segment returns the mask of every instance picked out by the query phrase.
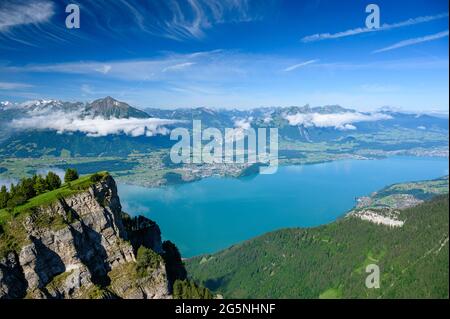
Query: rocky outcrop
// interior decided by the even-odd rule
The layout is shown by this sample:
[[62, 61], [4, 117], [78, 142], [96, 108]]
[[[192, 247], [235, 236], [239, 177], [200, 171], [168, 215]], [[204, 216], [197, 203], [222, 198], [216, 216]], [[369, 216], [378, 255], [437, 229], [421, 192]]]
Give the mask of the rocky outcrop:
[[19, 264], [18, 258], [16, 254], [11, 252], [4, 258], [0, 259], [0, 297], [11, 298], [21, 298], [25, 296], [27, 287], [23, 272]]
[[[169, 297], [169, 288], [165, 264], [161, 262], [157, 268], [152, 270], [152, 275], [148, 276], [140, 277], [136, 274], [136, 270], [133, 264], [128, 264], [122, 265], [112, 271], [109, 275], [111, 279], [111, 283], [110, 288], [113, 293], [126, 299], [165, 299]], [[134, 280], [130, 280], [130, 278], [134, 278]]]
[[397, 227], [401, 227], [404, 225], [404, 221], [399, 219], [400, 211], [389, 208], [379, 209], [373, 209], [365, 208], [363, 209], [355, 210], [347, 214], [347, 216], [355, 217], [375, 224], [388, 226], [393, 228]]
[[132, 218], [125, 215], [123, 219], [125, 227], [127, 231], [128, 237], [133, 247], [138, 248], [141, 246], [143, 246], [151, 249], [158, 253], [163, 253], [161, 237], [161, 232], [159, 226], [154, 222], [143, 216], [139, 216]]
[[6, 258], [0, 259], [0, 298], [19, 298], [23, 297], [40, 298], [170, 298], [170, 289], [166, 271], [167, 266], [162, 257], [158, 267], [152, 270], [145, 276], [136, 276], [136, 251], [141, 246], [150, 248], [160, 255], [164, 255], [159, 227], [153, 222], [144, 217], [132, 218], [122, 212], [115, 182], [108, 174], [102, 181], [75, 195], [60, 199], [49, 206], [37, 208], [23, 220], [22, 225], [26, 235], [26, 241], [17, 253], [11, 252]]

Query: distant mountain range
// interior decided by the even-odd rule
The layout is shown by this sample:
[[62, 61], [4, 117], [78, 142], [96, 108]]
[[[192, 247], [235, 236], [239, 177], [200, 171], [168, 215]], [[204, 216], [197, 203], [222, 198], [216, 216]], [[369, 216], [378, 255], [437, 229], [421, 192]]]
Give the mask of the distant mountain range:
[[[200, 108], [166, 109], [149, 108], [141, 110], [108, 96], [90, 103], [49, 100], [41, 100], [22, 103], [0, 102], [0, 156], [38, 157], [44, 155], [52, 155], [59, 156], [63, 150], [67, 150], [74, 156], [127, 155], [133, 152], [148, 152], [155, 148], [168, 147], [172, 144], [167, 135], [174, 126], [192, 127], [192, 120], [201, 120], [204, 127], [248, 129], [262, 127], [278, 127], [280, 138], [284, 141], [315, 143], [321, 142], [334, 143], [350, 143], [358, 140], [361, 134], [400, 131], [404, 134], [409, 130], [415, 134], [430, 134], [446, 136], [435, 145], [448, 144], [448, 118], [433, 115], [404, 113], [386, 108], [376, 112], [361, 112], [336, 105], [316, 107], [302, 106], [259, 108], [248, 110], [237, 110]], [[377, 143], [381, 145], [382, 141], [370, 141], [366, 138], [361, 143]], [[420, 142], [408, 147], [421, 147]]]

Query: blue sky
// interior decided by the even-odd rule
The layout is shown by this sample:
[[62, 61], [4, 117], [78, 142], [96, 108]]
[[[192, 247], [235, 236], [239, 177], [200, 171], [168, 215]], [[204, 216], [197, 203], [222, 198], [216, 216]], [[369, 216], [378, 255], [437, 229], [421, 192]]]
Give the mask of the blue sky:
[[[38, 98], [87, 101], [110, 95], [138, 107], [186, 107], [249, 108], [263, 106], [317, 105], [336, 104], [361, 110], [371, 110], [384, 106], [420, 111], [447, 110], [449, 98], [448, 0], [385, 1], [253, 0], [182, 0], [51, 1], [47, 0], [21, 1], [1, 0], [0, 5], [0, 100], [21, 101]], [[382, 28], [371, 32], [365, 31], [366, 5], [374, 3], [380, 7]], [[65, 7], [70, 3], [80, 4], [81, 29], [67, 29]]]

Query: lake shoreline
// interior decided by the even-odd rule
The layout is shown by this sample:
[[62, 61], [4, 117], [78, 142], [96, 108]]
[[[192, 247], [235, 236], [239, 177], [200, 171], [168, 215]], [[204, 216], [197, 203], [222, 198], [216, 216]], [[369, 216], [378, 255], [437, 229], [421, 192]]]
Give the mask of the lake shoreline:
[[[149, 186], [148, 184], [136, 182], [137, 183], [122, 182], [120, 176], [115, 176], [112, 174], [116, 180], [120, 183], [124, 185], [144, 187], [150, 189], [155, 189], [174, 186], [181, 185], [185, 185], [197, 182], [205, 179], [212, 178], [236, 179], [247, 178], [251, 178], [259, 175], [259, 173], [254, 173], [254, 174], [234, 176], [228, 175], [222, 175], [218, 174], [204, 177], [200, 177], [190, 180], [173, 182], [169, 182], [159, 183], [161, 180], [154, 186]], [[381, 160], [390, 158], [403, 157], [431, 158], [441, 159], [445, 157], [448, 161], [450, 156], [438, 156], [400, 155], [372, 156], [372, 157], [356, 155], [354, 156], [350, 156], [347, 158], [314, 161], [303, 163], [282, 163], [278, 165], [278, 168], [289, 166], [306, 166], [350, 160], [360, 160], [364, 161], [371, 160]]]
[[[281, 166], [278, 173], [273, 175], [260, 175], [238, 179], [234, 178], [210, 177], [193, 183], [151, 188], [127, 185], [119, 183], [119, 192], [125, 211], [134, 214], [143, 214], [157, 222], [161, 227], [163, 235], [177, 243], [183, 256], [190, 257], [214, 252], [231, 245], [277, 229], [286, 228], [305, 228], [314, 227], [329, 223], [343, 216], [355, 206], [358, 197], [365, 196], [391, 184], [437, 178], [448, 174], [448, 159], [424, 157], [404, 157], [400, 156], [379, 160], [353, 160], [335, 161], [311, 165], [295, 165]], [[198, 245], [209, 248], [198, 250]], [[379, 175], [380, 170], [385, 175]]]

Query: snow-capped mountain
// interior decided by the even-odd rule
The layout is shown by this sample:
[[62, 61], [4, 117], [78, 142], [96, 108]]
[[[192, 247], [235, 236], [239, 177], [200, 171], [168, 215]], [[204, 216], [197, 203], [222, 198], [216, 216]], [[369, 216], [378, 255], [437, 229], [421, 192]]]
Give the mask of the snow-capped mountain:
[[3, 110], [15, 110], [17, 117], [24, 116], [30, 116], [50, 114], [57, 112], [62, 113], [78, 113], [80, 118], [96, 118], [98, 117], [106, 119], [137, 118], [149, 118], [150, 116], [144, 112], [128, 105], [127, 103], [116, 100], [108, 96], [108, 97], [96, 100], [90, 103], [76, 102], [69, 102], [57, 100], [32, 100], [20, 103], [13, 103], [8, 101], [0, 102], [0, 105]]

